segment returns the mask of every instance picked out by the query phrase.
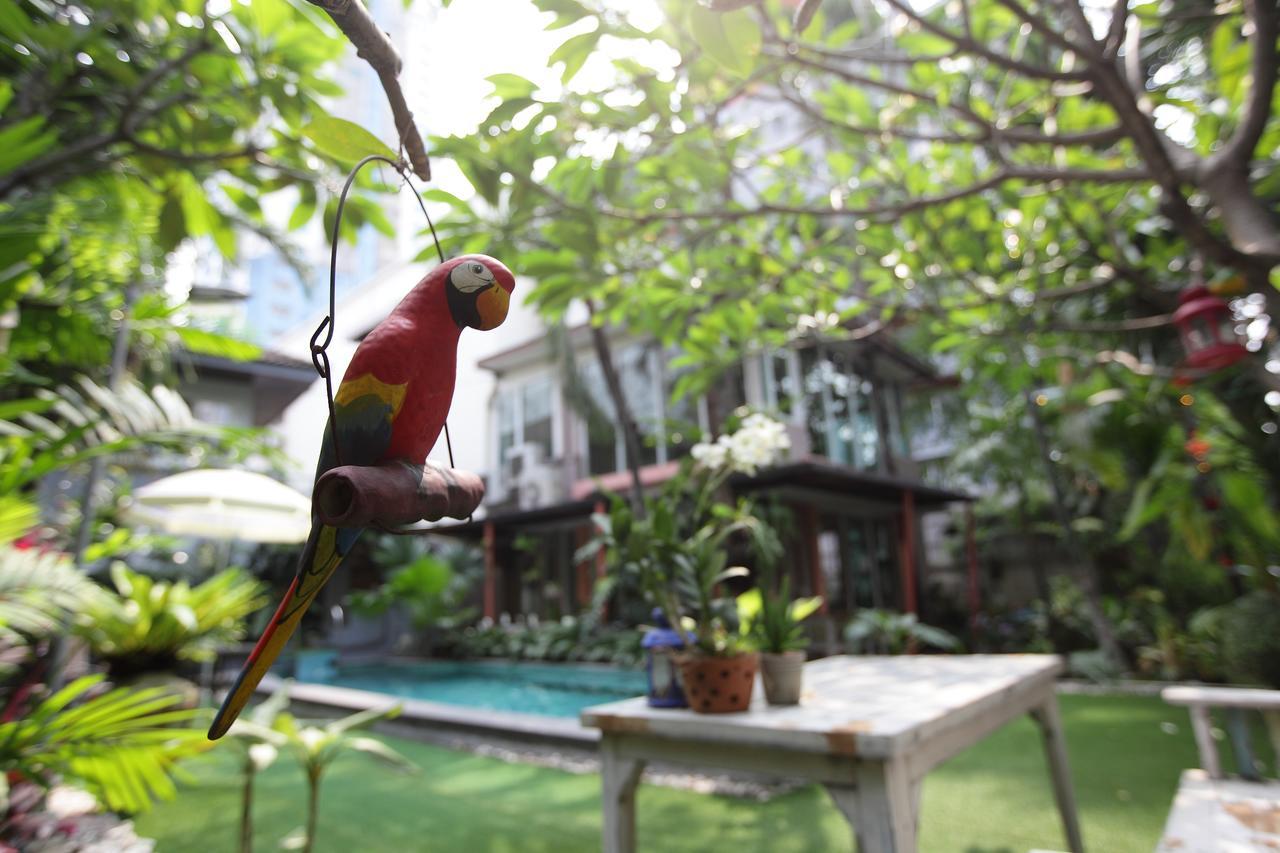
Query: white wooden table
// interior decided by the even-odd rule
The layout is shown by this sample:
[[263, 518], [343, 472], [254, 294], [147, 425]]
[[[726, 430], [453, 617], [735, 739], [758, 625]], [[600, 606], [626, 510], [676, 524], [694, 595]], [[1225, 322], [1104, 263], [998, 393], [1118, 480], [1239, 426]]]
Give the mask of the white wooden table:
[[709, 716], [688, 711], [650, 708], [642, 697], [584, 709], [582, 725], [600, 729], [603, 788], [603, 840], [605, 853], [630, 853], [635, 850], [635, 790], [646, 762], [657, 761], [809, 779], [823, 784], [854, 830], [859, 851], [866, 853], [899, 853], [916, 850], [921, 783], [933, 768], [1023, 714], [1030, 714], [1042, 730], [1055, 797], [1071, 852], [1083, 850], [1054, 685], [1062, 666], [1059, 657], [1044, 655], [832, 657], [806, 664], [803, 703], [791, 708], [768, 708], [757, 690], [749, 712]]
[[[1280, 691], [1258, 689], [1185, 685], [1163, 689], [1162, 696], [1167, 703], [1188, 707], [1202, 769], [1184, 770], [1157, 853], [1239, 853], [1280, 848], [1280, 781], [1226, 778], [1216, 745], [1210, 711], [1215, 708], [1233, 712], [1256, 710], [1262, 713], [1275, 754], [1280, 757]], [[1251, 773], [1253, 759], [1245, 717], [1239, 715], [1234, 721], [1237, 731], [1235, 735], [1236, 763]], [[1230, 731], [1233, 721], [1228, 716], [1227, 727]]]

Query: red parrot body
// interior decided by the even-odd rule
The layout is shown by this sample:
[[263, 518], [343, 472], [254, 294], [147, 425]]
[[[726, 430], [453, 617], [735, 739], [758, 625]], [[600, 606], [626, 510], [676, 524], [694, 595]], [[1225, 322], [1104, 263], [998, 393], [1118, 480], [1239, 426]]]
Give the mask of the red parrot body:
[[[335, 424], [326, 427], [316, 478], [337, 465], [373, 465], [396, 460], [422, 466], [438, 438], [450, 409], [456, 376], [457, 349], [463, 326], [491, 330], [504, 320], [515, 277], [498, 260], [480, 255], [470, 255], [445, 262], [431, 271], [359, 345], [334, 396]], [[315, 520], [292, 584], [244, 666], [209, 730], [209, 739], [217, 739], [228, 730], [301, 621], [302, 615], [358, 539], [362, 528], [335, 528]]]

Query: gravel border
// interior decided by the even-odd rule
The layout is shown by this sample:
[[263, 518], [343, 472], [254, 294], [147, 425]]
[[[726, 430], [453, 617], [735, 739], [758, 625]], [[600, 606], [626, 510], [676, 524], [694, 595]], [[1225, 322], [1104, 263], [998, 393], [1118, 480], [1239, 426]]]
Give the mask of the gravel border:
[[[373, 729], [381, 733], [512, 763], [530, 764], [581, 775], [599, 773], [600, 760], [594, 747], [526, 742], [498, 735], [434, 731], [392, 720], [379, 722]], [[694, 773], [681, 766], [650, 762], [645, 771], [644, 782], [670, 788], [765, 802], [775, 797], [804, 787], [807, 783], [791, 779], [744, 773]]]

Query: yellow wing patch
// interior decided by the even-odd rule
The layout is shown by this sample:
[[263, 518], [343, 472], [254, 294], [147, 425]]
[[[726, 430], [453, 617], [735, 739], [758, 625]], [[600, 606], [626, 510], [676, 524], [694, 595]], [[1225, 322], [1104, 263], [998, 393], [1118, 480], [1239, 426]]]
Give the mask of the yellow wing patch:
[[393, 384], [383, 383], [371, 374], [365, 374], [356, 378], [342, 381], [333, 401], [338, 405], [346, 405], [358, 398], [373, 395], [391, 407], [391, 415], [393, 419], [398, 413], [406, 396], [407, 384]]

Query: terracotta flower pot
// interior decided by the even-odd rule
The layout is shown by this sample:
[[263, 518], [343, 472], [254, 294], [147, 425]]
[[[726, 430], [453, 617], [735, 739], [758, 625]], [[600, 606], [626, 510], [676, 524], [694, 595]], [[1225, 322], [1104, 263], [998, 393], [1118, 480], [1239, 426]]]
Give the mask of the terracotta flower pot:
[[803, 666], [805, 662], [805, 653], [801, 651], [790, 651], [782, 653], [766, 653], [761, 655], [761, 675], [766, 698], [770, 705], [795, 705], [799, 703], [802, 687]]
[[678, 661], [686, 698], [690, 708], [699, 713], [725, 713], [746, 711], [749, 707], [760, 655], [753, 653], [745, 653], [727, 657], [696, 655], [683, 655]]

